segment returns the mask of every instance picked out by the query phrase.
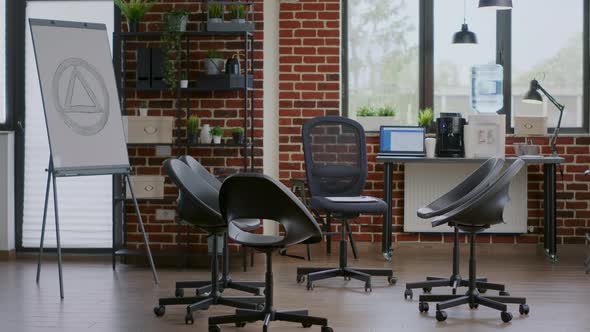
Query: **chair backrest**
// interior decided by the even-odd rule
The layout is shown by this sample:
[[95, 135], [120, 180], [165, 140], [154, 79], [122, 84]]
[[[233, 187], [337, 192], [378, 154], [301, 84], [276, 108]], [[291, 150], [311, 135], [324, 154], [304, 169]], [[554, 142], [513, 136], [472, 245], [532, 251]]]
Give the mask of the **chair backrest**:
[[197, 227], [205, 230], [209, 232], [218, 232], [224, 230], [227, 226], [219, 211], [219, 191], [213, 187], [202, 177], [196, 176], [193, 170], [183, 161], [176, 159], [169, 159], [164, 162], [164, 168], [167, 174], [179, 189], [178, 208], [180, 217], [187, 222], [192, 224]]
[[477, 169], [468, 176], [460, 183], [451, 190], [435, 200], [427, 206], [420, 208], [417, 212], [418, 217], [426, 219], [441, 215], [458, 207], [471, 199], [482, 190], [487, 187], [496, 179], [504, 164], [504, 159], [500, 158], [490, 158]]
[[305, 160], [305, 166], [309, 189], [312, 196], [358, 196], [364, 191], [367, 174], [367, 162], [365, 133], [361, 125], [357, 122], [347, 118], [334, 116], [313, 118], [303, 124], [302, 137]]
[[240, 219], [266, 219], [276, 221], [285, 227], [285, 237], [283, 243], [286, 246], [297, 244], [310, 239], [321, 239], [321, 229], [309, 211], [291, 191], [281, 183], [263, 174], [245, 173], [230, 176], [223, 183], [220, 193], [220, 207], [222, 216], [227, 223]]
[[214, 188], [219, 191], [221, 187], [222, 182], [218, 179], [212, 174], [203, 166], [195, 159], [189, 155], [182, 155], [179, 159], [184, 162], [197, 174], [210, 184]]
[[452, 221], [458, 228], [463, 229], [473, 227], [486, 227], [504, 222], [503, 217], [504, 206], [510, 201], [509, 192], [510, 184], [514, 177], [518, 174], [525, 164], [522, 159], [517, 159], [498, 177], [487, 188], [480, 192], [472, 199], [456, 209], [442, 216], [435, 218], [432, 223], [435, 226]]

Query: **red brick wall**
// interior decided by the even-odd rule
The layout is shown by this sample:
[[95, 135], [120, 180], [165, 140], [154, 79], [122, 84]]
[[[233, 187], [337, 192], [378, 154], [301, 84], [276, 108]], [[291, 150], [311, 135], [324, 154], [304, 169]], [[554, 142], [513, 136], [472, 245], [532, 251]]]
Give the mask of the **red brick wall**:
[[[305, 120], [318, 116], [339, 114], [340, 102], [340, 0], [301, 0], [295, 3], [282, 3], [280, 9], [280, 145], [280, 179], [287, 183], [290, 178], [305, 178], [301, 140], [301, 127]], [[564, 178], [558, 177], [558, 199], [557, 206], [559, 243], [584, 243], [583, 235], [590, 230], [590, 210], [588, 206], [590, 177], [584, 178], [582, 172], [590, 166], [590, 137], [562, 137], [560, 141], [560, 154], [566, 158], [564, 166]], [[480, 235], [480, 242], [535, 243], [542, 241], [543, 228], [542, 185], [542, 167], [529, 165], [528, 204], [529, 226], [535, 227], [532, 233], [520, 236]], [[395, 241], [413, 241], [436, 242], [449, 241], [451, 237], [438, 234], [403, 233], [403, 166], [397, 166], [394, 171], [394, 193], [393, 228]], [[383, 166], [375, 162], [379, 139], [376, 135], [368, 135], [369, 174], [365, 194], [383, 197]], [[354, 225], [355, 237], [360, 240], [381, 241], [382, 218], [361, 217], [359, 223], [367, 226]], [[513, 154], [512, 143], [523, 142], [523, 138], [507, 138], [507, 154]], [[543, 146], [543, 153], [550, 154], [547, 137], [535, 140]]]
[[[200, 117], [202, 123], [209, 124], [213, 127], [219, 125], [225, 129], [224, 139], [231, 139], [231, 128], [243, 125], [243, 92], [215, 92], [197, 93], [191, 92], [190, 113]], [[177, 236], [178, 227], [175, 221], [156, 221], [155, 214], [157, 209], [176, 209], [175, 199], [178, 193], [170, 180], [166, 179], [165, 193], [166, 202], [141, 202], [140, 207], [151, 245], [154, 250], [174, 250], [178, 241], [184, 242], [186, 228], [182, 227], [181, 237]], [[254, 0], [254, 20], [256, 24], [255, 39], [255, 155], [255, 167], [258, 172], [262, 169], [262, 79], [263, 0]], [[194, 81], [202, 70], [202, 62], [208, 49], [219, 49], [226, 59], [236, 52], [243, 49], [243, 37], [199, 37], [191, 39], [190, 56], [190, 73], [189, 80]], [[240, 148], [223, 148], [193, 147], [187, 152], [216, 174], [229, 174], [240, 170], [243, 165]], [[139, 31], [162, 31], [164, 14], [174, 8], [190, 10], [188, 30], [193, 31], [200, 29], [201, 15], [200, 1], [176, 0], [159, 0], [140, 25]], [[142, 101], [147, 100], [150, 104], [149, 116], [177, 116], [176, 91], [148, 91], [138, 92], [128, 91], [126, 106], [129, 115], [136, 115]], [[135, 175], [166, 175], [161, 164], [167, 157], [156, 157], [154, 146], [130, 146], [128, 150]], [[129, 71], [127, 75], [128, 85], [134, 85], [136, 62], [136, 48], [141, 47], [159, 47], [158, 42], [143, 39], [137, 42], [129, 42], [125, 58]], [[127, 204], [127, 232], [128, 248], [142, 248], [142, 237], [138, 230], [137, 221], [132, 204]], [[194, 249], [206, 250], [206, 239], [202, 233], [196, 232], [193, 228], [191, 239]], [[181, 122], [176, 124], [182, 131], [175, 133], [184, 139], [186, 135], [186, 113], [185, 94], [183, 92]], [[185, 149], [172, 148], [172, 156], [178, 156], [186, 153]], [[126, 31], [126, 24], [123, 19], [122, 29]], [[243, 50], [241, 56], [243, 60]]]

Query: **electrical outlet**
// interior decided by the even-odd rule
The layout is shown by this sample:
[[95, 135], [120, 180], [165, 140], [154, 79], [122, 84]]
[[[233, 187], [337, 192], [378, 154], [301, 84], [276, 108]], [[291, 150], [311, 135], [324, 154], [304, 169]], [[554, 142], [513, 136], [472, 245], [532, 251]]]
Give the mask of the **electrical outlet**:
[[171, 221], [175, 220], [176, 215], [176, 211], [175, 210], [157, 209], [156, 212], [156, 220], [161, 221], [166, 221], [170, 220]]

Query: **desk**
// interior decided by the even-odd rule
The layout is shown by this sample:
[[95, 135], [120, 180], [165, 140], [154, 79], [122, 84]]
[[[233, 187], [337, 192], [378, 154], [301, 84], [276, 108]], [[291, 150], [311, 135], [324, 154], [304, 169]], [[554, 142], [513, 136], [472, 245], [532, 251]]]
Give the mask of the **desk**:
[[[560, 157], [540, 157], [522, 158], [526, 164], [543, 164], [544, 183], [543, 187], [544, 195], [544, 244], [545, 252], [552, 261], [557, 261], [556, 207], [556, 171], [557, 165], [563, 163], [564, 159]], [[392, 196], [393, 164], [424, 163], [465, 163], [469, 162], [478, 163], [482, 163], [487, 159], [445, 158], [401, 157], [378, 155], [377, 162], [384, 163], [384, 199], [388, 206], [383, 223], [382, 246], [382, 251], [383, 255], [386, 260], [391, 260], [393, 251], [391, 247], [392, 243], [392, 211], [393, 207]], [[507, 157], [505, 161], [510, 162], [516, 160], [516, 157]]]

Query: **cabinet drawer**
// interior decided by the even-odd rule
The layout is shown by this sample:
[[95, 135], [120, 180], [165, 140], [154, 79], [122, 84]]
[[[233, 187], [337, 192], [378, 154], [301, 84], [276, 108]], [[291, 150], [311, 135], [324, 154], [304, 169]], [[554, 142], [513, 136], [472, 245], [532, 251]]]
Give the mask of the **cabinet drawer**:
[[124, 124], [127, 135], [127, 143], [154, 143], [169, 144], [173, 142], [173, 137], [174, 117], [151, 117], [127, 116], [124, 119]]
[[[136, 198], [153, 199], [162, 199], [164, 196], [164, 184], [165, 178], [162, 176], [131, 176], [130, 178]], [[131, 193], [128, 187], [127, 190], [127, 198], [131, 198]]]

